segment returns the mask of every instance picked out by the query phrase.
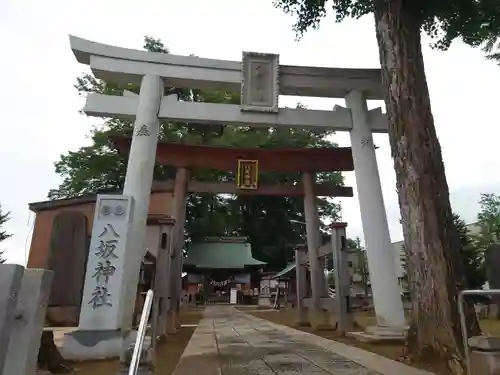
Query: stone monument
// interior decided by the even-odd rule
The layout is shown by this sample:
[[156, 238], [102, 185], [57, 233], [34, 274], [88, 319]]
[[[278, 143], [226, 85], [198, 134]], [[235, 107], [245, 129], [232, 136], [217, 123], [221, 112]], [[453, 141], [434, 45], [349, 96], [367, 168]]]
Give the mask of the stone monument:
[[93, 224], [92, 235], [90, 244], [78, 330], [65, 335], [62, 353], [65, 358], [82, 360], [87, 359], [109, 358], [120, 356], [134, 338], [130, 336], [131, 331], [127, 308], [131, 299], [136, 297], [137, 280], [133, 277], [136, 273], [131, 267], [130, 251], [126, 251], [129, 244], [129, 230], [133, 209], [133, 198], [121, 195], [100, 195], [97, 200]]

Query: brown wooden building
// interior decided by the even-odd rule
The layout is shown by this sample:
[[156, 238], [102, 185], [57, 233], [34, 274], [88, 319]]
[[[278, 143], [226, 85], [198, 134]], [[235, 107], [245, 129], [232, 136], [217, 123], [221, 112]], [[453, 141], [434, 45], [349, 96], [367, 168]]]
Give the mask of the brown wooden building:
[[[78, 320], [83, 289], [88, 251], [92, 229], [96, 199], [96, 195], [90, 195], [75, 198], [31, 203], [28, 208], [36, 214], [28, 262], [28, 267], [52, 269], [55, 273], [49, 302], [48, 315], [50, 324], [67, 326], [76, 325]], [[159, 239], [159, 221], [170, 218], [172, 202], [172, 192], [159, 188], [153, 188], [150, 200], [147, 234], [147, 250], [145, 250], [145, 263], [154, 263]]]

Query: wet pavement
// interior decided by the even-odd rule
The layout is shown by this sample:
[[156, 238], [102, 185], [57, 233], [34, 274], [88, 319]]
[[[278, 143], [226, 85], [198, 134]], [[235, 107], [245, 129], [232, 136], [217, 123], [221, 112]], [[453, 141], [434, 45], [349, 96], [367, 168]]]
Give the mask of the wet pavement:
[[242, 375], [295, 374], [299, 373], [321, 375], [335, 374], [342, 375], [382, 375], [382, 373], [368, 368], [335, 352], [330, 348], [325, 348], [322, 342], [314, 343], [315, 338], [306, 338], [302, 332], [286, 327], [278, 326], [270, 322], [253, 317], [228, 306], [212, 306], [206, 308], [204, 316], [192, 337], [173, 375]]

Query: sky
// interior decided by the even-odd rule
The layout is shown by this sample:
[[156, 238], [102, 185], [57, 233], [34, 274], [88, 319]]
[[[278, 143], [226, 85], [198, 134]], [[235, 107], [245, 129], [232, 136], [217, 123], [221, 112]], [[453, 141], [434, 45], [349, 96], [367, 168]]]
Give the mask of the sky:
[[[271, 0], [144, 0], [140, 1], [126, 0], [1, 0], [0, 5], [0, 68], [4, 88], [0, 92], [0, 107], [2, 118], [0, 125], [0, 201], [3, 211], [11, 211], [11, 220], [2, 228], [15, 235], [0, 244], [9, 262], [25, 264], [28, 255], [34, 216], [28, 209], [28, 203], [46, 199], [49, 189], [58, 187], [60, 179], [54, 170], [54, 164], [61, 155], [85, 145], [90, 127], [100, 121], [78, 113], [85, 101], [73, 87], [76, 77], [87, 71], [85, 66], [78, 64], [70, 49], [68, 34], [107, 44], [140, 49], [145, 35], [160, 38], [173, 54], [240, 61], [242, 51], [279, 53], [281, 64], [349, 68], [379, 68], [379, 63], [372, 16], [335, 25], [332, 16], [327, 17], [318, 31], [309, 31], [298, 43], [292, 30], [294, 19], [273, 7]], [[485, 60], [482, 52], [455, 42], [447, 53], [428, 48], [429, 40], [424, 38], [424, 57], [436, 128], [442, 148], [453, 209], [468, 222], [473, 222], [479, 209], [478, 202], [481, 192], [500, 193], [500, 174], [495, 172], [499, 157], [497, 153], [500, 132], [498, 88], [500, 84], [500, 69], [495, 63]], [[378, 147], [377, 157], [392, 241], [402, 239], [394, 174], [387, 134], [378, 134], [373, 138]], [[358, 202], [356, 197], [342, 199], [342, 219], [348, 222], [348, 236], [363, 237]], [[311, 109], [331, 109], [336, 104], [344, 105], [343, 100], [300, 98]], [[349, 134], [338, 133], [332, 138], [342, 146], [349, 146]], [[280, 105], [294, 106], [298, 98], [280, 98]], [[346, 185], [355, 187], [354, 173], [346, 173]], [[383, 106], [383, 102], [370, 102], [369, 107]]]

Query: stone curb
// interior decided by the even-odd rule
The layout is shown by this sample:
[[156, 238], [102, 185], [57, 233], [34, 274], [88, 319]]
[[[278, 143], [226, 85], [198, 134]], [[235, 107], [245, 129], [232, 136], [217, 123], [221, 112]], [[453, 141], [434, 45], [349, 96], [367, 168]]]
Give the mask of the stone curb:
[[218, 355], [217, 343], [210, 320], [206, 316], [204, 311], [203, 316], [183, 352], [173, 372], [173, 375], [222, 375]]

